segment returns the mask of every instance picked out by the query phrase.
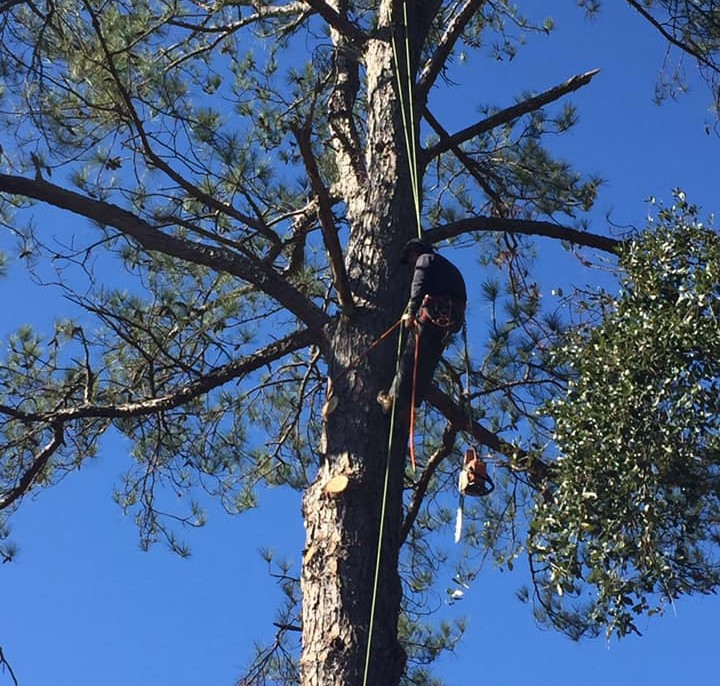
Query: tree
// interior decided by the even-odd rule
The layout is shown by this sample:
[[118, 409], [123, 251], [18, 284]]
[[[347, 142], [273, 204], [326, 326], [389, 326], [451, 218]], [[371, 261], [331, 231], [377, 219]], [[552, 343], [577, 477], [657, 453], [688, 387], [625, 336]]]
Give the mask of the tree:
[[[263, 653], [245, 683], [362, 684], [430, 683], [423, 666], [457, 637], [451, 629], [426, 627], [417, 616], [439, 563], [433, 536], [450, 524], [446, 494], [455, 478], [452, 462], [459, 433], [494, 451], [504, 471], [497, 500], [480, 503], [474, 515], [488, 526], [467, 528], [467, 545], [488, 548], [506, 565], [526, 548], [538, 563], [535, 594], [549, 621], [570, 632], [632, 629], [599, 603], [571, 614], [557, 603], [577, 586], [607, 588], [618, 575], [596, 575], [591, 539], [586, 557], [572, 558], [572, 544], [553, 529], [554, 509], [577, 505], [586, 493], [565, 487], [568, 459], [555, 461], [554, 441], [566, 456], [578, 452], [554, 427], [575, 427], [572, 389], [562, 405], [571, 372], [559, 346], [568, 323], [559, 314], [543, 312], [531, 271], [532, 236], [542, 236], [616, 255], [624, 248], [619, 240], [587, 231], [582, 223], [600, 181], [583, 176], [545, 149], [545, 138], [573, 126], [574, 110], [557, 102], [592, 81], [592, 71], [500, 107], [489, 107], [475, 124], [451, 134], [433, 113], [433, 99], [459, 50], [487, 45], [497, 59], [512, 58], [525, 32], [550, 32], [552, 22], [523, 19], [506, 2], [261, 3], [69, 2], [0, 4], [3, 125], [13, 141], [4, 147], [0, 186], [4, 224], [17, 235], [21, 254], [38, 279], [58, 287], [79, 314], [57, 322], [50, 341], [26, 327], [12, 336], [2, 368], [0, 507], [9, 516], [32, 490], [55, 483], [96, 453], [103, 433], [117, 430], [133, 442], [133, 461], [118, 501], [137, 520], [144, 545], [163, 539], [182, 554], [175, 527], [202, 524], [202, 508], [168, 512], [168, 493], [206, 489], [233, 512], [253, 506], [256, 486], [273, 483], [303, 490], [307, 538], [300, 589], [287, 578], [289, 603], [281, 634], [302, 627], [303, 645], [299, 665]], [[407, 276], [396, 268], [403, 244], [419, 232], [430, 242], [448, 241], [471, 249], [483, 261], [483, 297], [495, 307], [485, 354], [473, 361], [464, 393], [461, 360], [450, 357], [430, 395], [420, 470], [407, 470], [408, 417], [384, 418], [374, 396], [393, 377], [397, 345], [378, 341], [400, 318], [406, 296]], [[55, 239], [33, 219], [37, 202], [90, 221]], [[695, 560], [692, 569], [678, 565], [676, 593], [714, 587], [712, 560]], [[655, 578], [631, 558], [641, 582], [612, 596], [620, 603], [637, 589], [641, 599], [656, 592]], [[689, 516], [687, 524], [704, 542], [714, 535]], [[677, 521], [667, 516], [656, 524], [664, 534]], [[538, 412], [557, 398], [555, 415]], [[588, 302], [591, 314], [610, 306]], [[578, 344], [580, 370], [587, 350]], [[680, 559], [677, 546], [663, 554]]]

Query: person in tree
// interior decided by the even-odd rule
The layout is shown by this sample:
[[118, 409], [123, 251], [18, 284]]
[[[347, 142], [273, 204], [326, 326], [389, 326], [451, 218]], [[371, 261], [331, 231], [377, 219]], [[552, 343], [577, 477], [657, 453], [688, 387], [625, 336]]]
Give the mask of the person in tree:
[[403, 319], [405, 327], [412, 333], [408, 338], [397, 373], [389, 389], [378, 394], [377, 401], [387, 413], [397, 397], [401, 407], [409, 407], [413, 393], [413, 376], [415, 385], [414, 398], [416, 407], [422, 403], [443, 351], [451, 336], [463, 327], [467, 296], [465, 281], [459, 269], [444, 257], [436, 253], [431, 245], [419, 239], [411, 239], [404, 247], [400, 263], [409, 265], [413, 270], [409, 300]]

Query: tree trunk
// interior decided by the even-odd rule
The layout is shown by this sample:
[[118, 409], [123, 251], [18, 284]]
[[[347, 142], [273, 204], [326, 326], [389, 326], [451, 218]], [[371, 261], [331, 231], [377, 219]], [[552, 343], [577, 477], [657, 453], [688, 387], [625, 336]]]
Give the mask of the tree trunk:
[[[302, 576], [303, 620], [302, 686], [393, 686], [399, 683], [405, 666], [405, 653], [397, 638], [402, 590], [398, 571], [403, 481], [407, 448], [407, 421], [397, 417], [391, 452], [388, 456], [390, 417], [383, 414], [375, 399], [379, 390], [388, 388], [395, 369], [398, 337], [392, 335], [352, 369], [347, 368], [400, 316], [407, 300], [408, 272], [397, 267], [403, 243], [416, 234], [416, 229], [400, 111], [396, 96], [391, 44], [386, 40], [369, 41], [363, 59], [366, 69], [368, 109], [362, 166], [364, 176], [357, 174], [357, 160], [344, 149], [337, 162], [348, 166], [338, 184], [346, 200], [351, 230], [345, 264], [357, 307], [354, 317], [342, 317], [331, 339], [329, 367], [337, 406], [328, 405], [321, 449], [322, 465], [316, 480], [307, 491], [303, 503], [307, 537]], [[338, 492], [327, 493], [328, 480], [340, 474], [348, 478], [347, 486]], [[384, 522], [381, 544], [379, 537], [383, 512]], [[373, 593], [377, 568], [377, 592]]]

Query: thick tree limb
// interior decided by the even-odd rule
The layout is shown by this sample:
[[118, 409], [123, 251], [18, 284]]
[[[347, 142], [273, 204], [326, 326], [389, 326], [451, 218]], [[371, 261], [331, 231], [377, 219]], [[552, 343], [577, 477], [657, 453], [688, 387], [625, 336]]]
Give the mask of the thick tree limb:
[[367, 35], [354, 24], [328, 4], [322, 0], [303, 0], [308, 5], [324, 19], [332, 27], [352, 42], [358, 45], [362, 43], [367, 39]]
[[508, 123], [521, 116], [538, 110], [550, 103], [588, 84], [600, 70], [596, 69], [583, 74], [577, 75], [558, 85], [553, 87], [538, 95], [527, 99], [510, 107], [504, 109], [477, 123], [458, 132], [425, 150], [423, 157], [425, 163], [456, 146], [473, 138], [488, 132], [497, 127]]
[[238, 21], [227, 24], [198, 24], [175, 17], [168, 19], [167, 24], [199, 33], [218, 33], [226, 36], [254, 23], [265, 20], [293, 15], [301, 15], [308, 12], [307, 3], [301, 0], [283, 5], [261, 5], [257, 2], [253, 7], [254, 13], [246, 15]]
[[488, 430], [468, 416], [467, 409], [458, 405], [455, 401], [436, 386], [432, 384], [426, 396], [427, 401], [434, 407], [457, 429], [470, 434], [481, 444], [495, 452], [507, 457], [510, 468], [516, 471], [525, 471], [535, 487], [542, 488], [548, 478], [550, 466], [519, 448], [503, 440], [496, 434]]
[[40, 472], [63, 443], [63, 427], [69, 421], [94, 418], [115, 419], [151, 415], [178, 407], [232, 380], [252, 372], [295, 351], [313, 344], [318, 336], [306, 328], [274, 342], [252, 354], [215, 369], [196, 381], [181, 387], [161, 397], [114, 405], [97, 405], [87, 402], [81, 405], [44, 412], [25, 412], [9, 406], [0, 405], [0, 413], [28, 424], [34, 423], [49, 424], [53, 427], [53, 438], [37, 455], [28, 469], [23, 473], [15, 487], [0, 495], [0, 510], [7, 508], [28, 492]]
[[354, 303], [345, 267], [343, 255], [332, 211], [332, 202], [329, 194], [322, 181], [310, 141], [310, 128], [307, 126], [295, 131], [295, 135], [318, 205], [318, 216], [325, 246], [333, 275], [333, 281], [343, 313], [349, 316], [354, 312]]
[[429, 92], [446, 62], [455, 45], [466, 27], [476, 13], [485, 2], [485, 0], [465, 0], [464, 4], [448, 22], [444, 33], [438, 42], [432, 55], [421, 69], [417, 85], [416, 103], [425, 103]]
[[46, 181], [11, 175], [0, 174], [0, 192], [20, 195], [44, 202], [60, 209], [64, 209], [103, 225], [112, 227], [136, 241], [147, 250], [159, 252], [189, 262], [206, 266], [214, 270], [231, 274], [250, 283], [280, 303], [312, 329], [319, 330], [329, 321], [326, 314], [267, 265], [255, 262], [228, 249], [220, 249], [164, 233], [134, 214], [114, 204], [90, 198]]
[[424, 234], [424, 239], [434, 243], [468, 233], [476, 231], [501, 232], [529, 235], [533, 235], [562, 240], [578, 245], [593, 248], [616, 255], [623, 244], [623, 241], [600, 235], [587, 232], [546, 221], [514, 219], [506, 218], [481, 216], [467, 218], [428, 230]]
[[[343, 34], [334, 29], [330, 33], [334, 44], [333, 67], [334, 83], [327, 104], [328, 119], [333, 136], [333, 144], [338, 166], [341, 183], [345, 175], [350, 175], [355, 186], [364, 186], [366, 182], [366, 172], [362, 157], [362, 146], [356, 124], [354, 110], [357, 97], [360, 87], [358, 49], [350, 44]], [[344, 12], [347, 2], [339, 3]]]

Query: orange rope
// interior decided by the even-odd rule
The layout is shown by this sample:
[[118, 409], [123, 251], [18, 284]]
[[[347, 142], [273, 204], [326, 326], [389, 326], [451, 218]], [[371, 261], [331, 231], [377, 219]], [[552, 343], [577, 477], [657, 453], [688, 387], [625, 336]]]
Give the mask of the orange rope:
[[413, 472], [416, 467], [415, 450], [415, 438], [414, 434], [415, 424], [416, 383], [419, 358], [419, 343], [420, 337], [417, 325], [415, 325], [414, 335], [415, 337], [415, 345], [413, 371], [412, 383], [412, 387], [409, 428], [409, 451]]
[[352, 360], [348, 366], [334, 377], [330, 380], [333, 384], [345, 375], [357, 367], [362, 360], [376, 347], [392, 333], [401, 323], [403, 319], [399, 319], [376, 339], [371, 344], [365, 351]]

